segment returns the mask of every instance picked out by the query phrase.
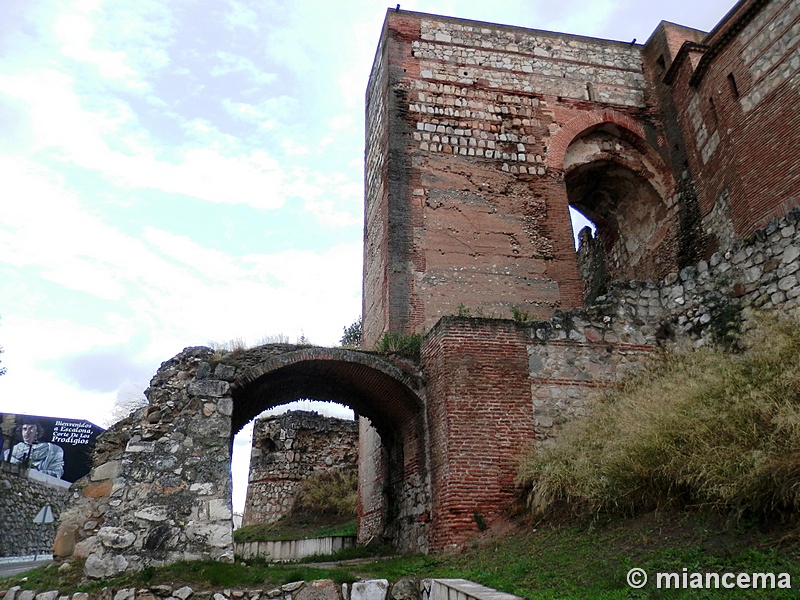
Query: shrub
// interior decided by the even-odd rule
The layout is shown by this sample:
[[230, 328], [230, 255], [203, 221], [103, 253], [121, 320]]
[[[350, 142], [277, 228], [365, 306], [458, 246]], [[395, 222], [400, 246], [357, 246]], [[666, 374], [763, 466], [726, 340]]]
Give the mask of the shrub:
[[728, 513], [769, 513], [800, 510], [800, 323], [791, 319], [763, 321], [747, 335], [741, 355], [708, 350], [658, 356], [646, 369], [624, 382], [621, 389], [600, 399], [592, 414], [566, 425], [552, 447], [525, 459], [519, 471], [519, 482], [525, 487], [530, 508], [538, 515], [560, 504], [576, 511], [639, 512], [668, 504], [708, 508]]
[[381, 337], [377, 344], [376, 349], [377, 352], [388, 354], [392, 353], [412, 357], [417, 357], [419, 356], [423, 335], [418, 333], [408, 334], [386, 332]]
[[313, 474], [304, 480], [292, 510], [303, 513], [313, 513], [344, 517], [351, 517], [357, 515], [357, 494], [358, 480], [356, 470], [348, 470], [344, 471], [330, 471]]

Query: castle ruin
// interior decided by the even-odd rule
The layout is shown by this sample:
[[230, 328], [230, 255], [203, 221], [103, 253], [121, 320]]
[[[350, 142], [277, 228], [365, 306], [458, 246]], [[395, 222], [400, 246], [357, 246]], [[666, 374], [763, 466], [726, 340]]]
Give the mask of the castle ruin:
[[[363, 306], [364, 351], [273, 344], [222, 357], [207, 348], [190, 348], [162, 365], [147, 391], [151, 405], [102, 435], [91, 475], [76, 485], [56, 541], [57, 555], [85, 555], [87, 575], [98, 577], [183, 559], [232, 559], [229, 464], [231, 437], [263, 410], [301, 398], [342, 402], [359, 414], [359, 541], [382, 538], [402, 549], [427, 552], [467, 542], [484, 523], [501, 517], [515, 497], [515, 466], [519, 453], [556, 435], [562, 422], [589, 411], [593, 396], [667, 340], [696, 346], [715, 341], [733, 316], [749, 309], [798, 313], [800, 304], [800, 54], [800, 3], [780, 0], [741, 0], [710, 33], [662, 22], [645, 44], [610, 41], [389, 9], [367, 89]], [[424, 335], [418, 359], [370, 351], [385, 333]], [[573, 206], [597, 225], [596, 236], [583, 233], [583, 251], [575, 253], [568, 207]]]

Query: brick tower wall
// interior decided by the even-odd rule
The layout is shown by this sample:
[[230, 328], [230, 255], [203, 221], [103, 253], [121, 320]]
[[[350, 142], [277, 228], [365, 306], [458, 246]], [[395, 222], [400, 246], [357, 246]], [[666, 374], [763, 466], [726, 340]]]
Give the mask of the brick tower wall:
[[439, 318], [468, 308], [472, 315], [509, 318], [515, 308], [540, 318], [548, 318], [554, 310], [581, 305], [581, 284], [576, 263], [563, 170], [563, 156], [572, 138], [598, 123], [613, 122], [629, 127], [666, 155], [664, 138], [655, 127], [647, 97], [641, 46], [392, 10], [388, 11], [367, 94], [364, 319], [365, 347], [370, 348], [384, 331], [417, 332], [431, 329]]

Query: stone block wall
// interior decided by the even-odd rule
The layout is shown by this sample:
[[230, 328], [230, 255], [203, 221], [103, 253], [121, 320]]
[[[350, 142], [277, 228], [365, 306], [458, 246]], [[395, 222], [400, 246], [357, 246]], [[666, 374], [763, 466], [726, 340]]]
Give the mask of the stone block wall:
[[[27, 470], [5, 462], [0, 462], [0, 522], [2, 526], [0, 537], [0, 557], [14, 557], [36, 555], [51, 555], [58, 520], [67, 502], [69, 491], [61, 486], [56, 487], [27, 477]], [[54, 523], [34, 523], [34, 518], [47, 504], [51, 507]]]
[[[573, 136], [607, 118], [658, 139], [645, 103], [646, 87], [640, 46], [392, 10], [388, 11], [367, 94], [367, 143], [365, 227], [364, 329], [367, 348], [385, 331], [407, 332], [428, 330], [443, 316], [456, 313], [460, 304], [479, 309], [482, 314], [508, 318], [516, 307], [544, 319], [554, 311], [581, 305], [581, 286], [576, 264], [561, 161], [571, 137], [562, 140], [556, 135], [565, 125]], [[572, 121], [588, 112], [607, 115], [577, 126]]]
[[355, 421], [326, 417], [307, 411], [293, 411], [277, 416], [262, 417], [256, 420], [254, 427], [249, 479], [243, 521], [243, 525], [275, 522], [291, 511], [303, 481], [310, 475], [331, 471], [352, 472], [357, 469], [358, 455], [358, 425]]

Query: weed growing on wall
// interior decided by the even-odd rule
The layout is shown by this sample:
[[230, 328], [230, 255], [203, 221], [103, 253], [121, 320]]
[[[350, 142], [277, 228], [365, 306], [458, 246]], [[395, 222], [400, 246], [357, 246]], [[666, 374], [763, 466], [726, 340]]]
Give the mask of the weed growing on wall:
[[566, 506], [576, 512], [614, 512], [633, 513], [666, 505], [703, 507], [726, 513], [763, 515], [800, 510], [800, 321], [789, 319], [762, 320], [745, 339], [746, 348], [740, 355], [711, 350], [661, 355], [649, 367], [625, 382], [620, 390], [601, 398], [591, 415], [566, 425], [552, 447], [525, 459], [519, 473], [519, 482], [525, 487], [530, 507], [539, 515], [556, 506]]
[[380, 338], [376, 346], [376, 351], [381, 353], [390, 354], [397, 354], [412, 357], [418, 357], [423, 335], [418, 333], [408, 334], [386, 332]]
[[519, 323], [525, 323], [531, 320], [530, 316], [529, 311], [523, 310], [517, 307], [512, 307], [512, 316], [514, 320]]

